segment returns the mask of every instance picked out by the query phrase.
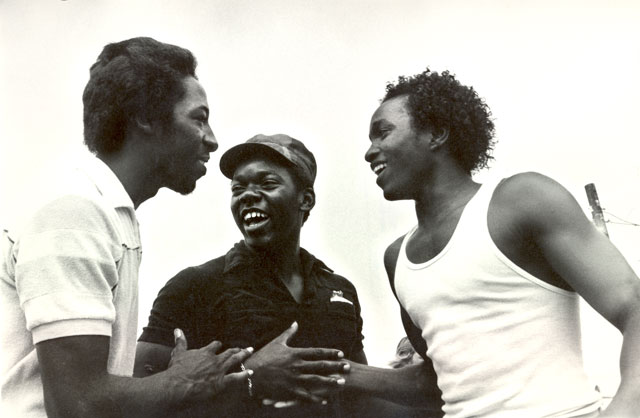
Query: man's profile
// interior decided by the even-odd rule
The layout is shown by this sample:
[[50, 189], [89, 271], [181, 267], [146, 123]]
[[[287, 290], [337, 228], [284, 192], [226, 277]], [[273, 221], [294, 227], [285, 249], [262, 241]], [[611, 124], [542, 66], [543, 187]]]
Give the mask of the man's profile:
[[154, 416], [179, 407], [185, 402], [215, 398], [222, 390], [243, 385], [250, 371], [226, 374], [247, 356], [251, 350], [230, 349], [220, 353], [221, 343], [214, 342], [201, 350], [186, 352], [184, 347], [176, 347], [171, 368], [149, 379], [132, 379], [137, 329], [138, 271], [142, 250], [135, 209], [165, 186], [184, 195], [194, 190], [197, 180], [206, 173], [205, 163], [218, 144], [208, 122], [209, 112], [206, 94], [195, 75], [196, 62], [192, 53], [186, 49], [147, 38], [134, 38], [105, 46], [91, 70], [83, 96], [84, 112], [84, 142], [95, 156], [82, 164], [82, 168], [57, 186], [52, 198], [33, 208], [21, 228], [4, 230], [1, 243], [0, 292], [5, 323], [2, 333], [2, 403], [8, 417], [51, 417]]

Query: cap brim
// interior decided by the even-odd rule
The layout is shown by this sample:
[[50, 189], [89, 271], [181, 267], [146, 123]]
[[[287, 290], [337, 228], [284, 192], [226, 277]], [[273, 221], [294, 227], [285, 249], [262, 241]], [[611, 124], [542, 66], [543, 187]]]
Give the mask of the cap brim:
[[235, 146], [226, 151], [222, 156], [219, 164], [221, 172], [228, 178], [232, 179], [237, 167], [243, 162], [250, 158], [257, 156], [268, 156], [276, 159], [288, 165], [295, 166], [293, 162], [289, 161], [286, 157], [271, 147], [261, 143], [244, 143]]

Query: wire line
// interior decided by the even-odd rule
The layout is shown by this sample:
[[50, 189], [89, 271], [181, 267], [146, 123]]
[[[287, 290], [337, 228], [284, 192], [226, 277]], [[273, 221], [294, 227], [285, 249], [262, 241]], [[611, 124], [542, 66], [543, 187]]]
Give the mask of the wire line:
[[640, 224], [625, 220], [614, 214], [605, 210], [603, 210], [603, 212], [623, 222], [616, 222], [607, 220], [606, 222], [608, 223], [625, 225], [632, 226], [636, 226], [636, 227], [640, 226]]

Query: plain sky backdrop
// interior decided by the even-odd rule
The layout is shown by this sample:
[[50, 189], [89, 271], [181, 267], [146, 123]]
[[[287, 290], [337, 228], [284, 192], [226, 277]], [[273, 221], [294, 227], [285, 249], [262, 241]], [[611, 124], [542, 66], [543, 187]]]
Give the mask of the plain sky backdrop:
[[[492, 168], [477, 174], [477, 180], [531, 169], [552, 176], [567, 187], [590, 216], [583, 185], [595, 182], [608, 220], [619, 221], [616, 217], [640, 223], [640, 178], [638, 121], [640, 113], [640, 3], [635, 0], [436, 1], [260, 0], [165, 1], [0, 0], [0, 197], [0, 223], [18, 215], [46, 187], [40, 179], [69, 165], [74, 157], [83, 153], [81, 93], [88, 79], [88, 70], [105, 44], [137, 36], [149, 36], [190, 49], [199, 60], [198, 75], [210, 98], [211, 124], [220, 144], [195, 192], [186, 198], [165, 189], [138, 209], [144, 252], [140, 275], [140, 327], [145, 325], [149, 309], [160, 287], [179, 270], [225, 253], [240, 237], [229, 211], [229, 181], [220, 174], [217, 161], [224, 150], [258, 133], [286, 133], [304, 141], [318, 158], [317, 204], [303, 230], [302, 245], [356, 285], [363, 309], [366, 354], [374, 365], [386, 366], [402, 333], [397, 308], [384, 273], [382, 255], [387, 245], [415, 224], [412, 202], [385, 202], [363, 157], [368, 145], [368, 124], [388, 81], [426, 69], [452, 71], [463, 84], [473, 85], [493, 110], [498, 141]], [[615, 388], [619, 335], [586, 310], [585, 351], [588, 369], [601, 386]], [[640, 227], [608, 224], [610, 236], [636, 268], [640, 260]]]

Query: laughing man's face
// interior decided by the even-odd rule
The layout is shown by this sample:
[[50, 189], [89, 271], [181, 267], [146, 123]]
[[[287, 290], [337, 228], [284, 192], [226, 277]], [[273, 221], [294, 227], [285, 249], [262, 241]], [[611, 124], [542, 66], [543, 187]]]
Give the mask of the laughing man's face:
[[248, 246], [255, 249], [275, 248], [280, 245], [299, 239], [302, 216], [301, 206], [304, 199], [304, 194], [297, 186], [293, 176], [288, 168], [277, 162], [262, 158], [254, 158], [241, 163], [237, 168], [234, 173], [231, 185], [232, 192], [231, 209], [235, 222], [242, 233]]
[[370, 163], [370, 167], [376, 176], [376, 183], [383, 191], [385, 198], [389, 200], [408, 199], [414, 199], [420, 187], [420, 179], [424, 179], [430, 170], [429, 151], [430, 132], [420, 133], [415, 130], [412, 125], [412, 119], [406, 106], [407, 96], [398, 96], [382, 103], [371, 118], [369, 134], [371, 144], [365, 155], [365, 160]]

